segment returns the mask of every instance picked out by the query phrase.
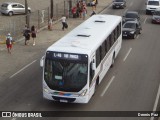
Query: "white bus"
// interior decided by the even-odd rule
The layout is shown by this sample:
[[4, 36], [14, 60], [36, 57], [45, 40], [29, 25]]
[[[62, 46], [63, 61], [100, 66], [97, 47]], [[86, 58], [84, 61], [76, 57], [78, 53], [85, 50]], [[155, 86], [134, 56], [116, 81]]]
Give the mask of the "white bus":
[[56, 101], [74, 103], [88, 103], [95, 91], [96, 86], [100, 83], [105, 75], [109, 69], [113, 64], [116, 57], [120, 50], [122, 42], [122, 19], [120, 16], [110, 15], [106, 15], [98, 14], [100, 15], [95, 15], [89, 18], [62, 38], [48, 48], [45, 54], [42, 58], [40, 63], [43, 68], [43, 97], [47, 99]]

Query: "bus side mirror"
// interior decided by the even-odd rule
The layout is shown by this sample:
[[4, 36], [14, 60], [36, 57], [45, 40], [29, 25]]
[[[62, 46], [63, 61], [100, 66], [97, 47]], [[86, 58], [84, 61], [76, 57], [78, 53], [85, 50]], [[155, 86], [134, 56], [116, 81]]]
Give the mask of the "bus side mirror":
[[43, 67], [44, 65], [44, 58], [46, 57], [43, 56], [40, 61], [40, 67]]
[[92, 63], [92, 70], [95, 70], [96, 68], [96, 64], [94, 63]]

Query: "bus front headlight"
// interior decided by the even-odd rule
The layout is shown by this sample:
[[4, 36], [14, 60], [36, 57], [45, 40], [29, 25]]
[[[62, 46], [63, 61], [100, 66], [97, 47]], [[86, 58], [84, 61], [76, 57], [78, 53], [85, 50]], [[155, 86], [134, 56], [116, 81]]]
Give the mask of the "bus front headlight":
[[85, 91], [84, 89], [80, 95], [81, 96], [85, 96], [87, 92], [87, 89], [85, 89]]
[[43, 88], [44, 92], [46, 92], [48, 95], [50, 93], [49, 90], [45, 87]]

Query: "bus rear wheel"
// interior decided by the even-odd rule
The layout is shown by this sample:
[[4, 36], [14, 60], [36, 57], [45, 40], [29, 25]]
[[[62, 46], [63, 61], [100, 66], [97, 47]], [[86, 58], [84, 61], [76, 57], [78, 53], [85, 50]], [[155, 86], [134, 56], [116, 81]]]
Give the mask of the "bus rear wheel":
[[95, 85], [94, 91], [93, 95], [95, 95], [97, 89], [99, 84], [99, 78], [97, 78]]
[[115, 54], [114, 52], [112, 59], [111, 69], [114, 65], [115, 59]]

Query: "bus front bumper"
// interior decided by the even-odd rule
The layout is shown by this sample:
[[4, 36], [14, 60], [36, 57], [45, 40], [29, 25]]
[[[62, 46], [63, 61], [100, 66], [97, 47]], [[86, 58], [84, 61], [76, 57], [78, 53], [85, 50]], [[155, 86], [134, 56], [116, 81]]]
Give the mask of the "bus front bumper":
[[84, 96], [70, 96], [56, 95], [51, 94], [44, 91], [43, 92], [43, 98], [48, 99], [46, 100], [51, 100], [60, 102], [71, 103], [88, 103], [89, 99], [88, 95]]

